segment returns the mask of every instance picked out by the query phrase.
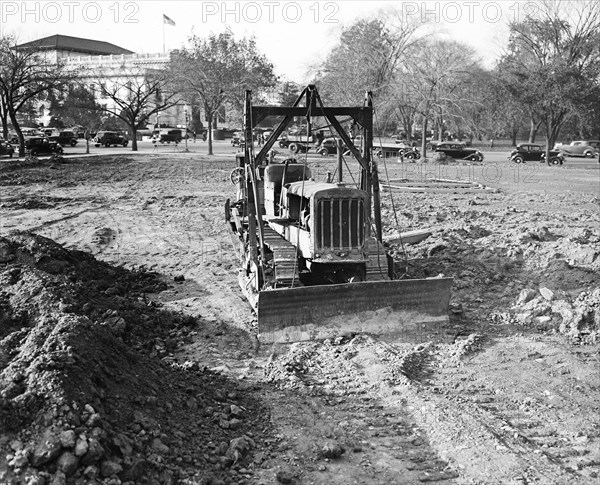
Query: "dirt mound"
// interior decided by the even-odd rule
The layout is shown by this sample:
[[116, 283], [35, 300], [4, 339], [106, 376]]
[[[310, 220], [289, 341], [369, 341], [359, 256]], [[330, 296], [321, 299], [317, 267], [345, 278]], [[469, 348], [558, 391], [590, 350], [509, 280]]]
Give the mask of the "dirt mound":
[[522, 290], [510, 313], [503, 317], [512, 323], [549, 328], [567, 335], [573, 342], [582, 343], [597, 343], [600, 339], [600, 289], [596, 289], [579, 293], [576, 297], [572, 299], [566, 292], [556, 292], [543, 286], [539, 291], [529, 288]]
[[99, 262], [85, 252], [67, 250], [48, 239], [30, 234], [18, 234], [0, 239], [0, 416], [0, 483], [56, 484], [143, 483], [227, 483], [244, 482], [256, 440], [264, 427], [259, 403], [246, 395], [233, 383], [219, 374], [190, 362], [177, 363], [170, 355], [172, 349], [203, 322], [197, 319], [162, 310], [146, 298], [146, 293], [159, 291], [167, 286], [155, 274], [130, 271]]

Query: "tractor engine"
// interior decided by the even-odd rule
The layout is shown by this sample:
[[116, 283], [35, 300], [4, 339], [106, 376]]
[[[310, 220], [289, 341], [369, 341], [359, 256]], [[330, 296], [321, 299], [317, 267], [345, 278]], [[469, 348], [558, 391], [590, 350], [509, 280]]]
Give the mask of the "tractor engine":
[[[341, 283], [367, 280], [367, 265], [369, 261], [369, 227], [367, 223], [366, 202], [367, 195], [364, 191], [341, 184], [311, 181], [304, 166], [290, 164], [286, 166], [272, 165], [266, 167], [264, 179], [265, 189], [265, 218], [270, 226], [297, 249], [303, 283], [307, 285]], [[387, 263], [384, 257], [385, 273], [387, 275]]]

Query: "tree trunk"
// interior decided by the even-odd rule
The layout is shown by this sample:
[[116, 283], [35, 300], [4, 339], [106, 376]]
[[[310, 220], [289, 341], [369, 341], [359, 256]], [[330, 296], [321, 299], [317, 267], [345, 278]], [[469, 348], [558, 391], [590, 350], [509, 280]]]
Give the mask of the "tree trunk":
[[423, 116], [422, 129], [422, 133], [421, 154], [421, 158], [424, 159], [426, 158], [426, 149], [427, 143], [426, 138], [426, 134], [428, 123], [427, 116]]
[[511, 133], [511, 142], [512, 146], [516, 146], [517, 144], [516, 142], [519, 129], [513, 129]]
[[547, 141], [545, 149], [545, 157], [547, 165], [551, 165], [550, 158], [550, 146], [551, 131], [552, 133], [551, 127], [549, 122], [546, 122], [546, 137]]
[[208, 155], [213, 155], [212, 136], [213, 116], [212, 112], [207, 112], [208, 126], [207, 140], [208, 142]]
[[402, 118], [403, 129], [407, 140], [412, 140], [412, 117], [409, 115], [403, 115]]
[[547, 137], [547, 145], [548, 149], [552, 149], [554, 146], [558, 137], [558, 135], [557, 130], [551, 130], [549, 135]]
[[531, 119], [530, 122], [530, 126], [529, 143], [535, 143], [536, 135], [537, 137], [537, 132], [541, 124], [541, 121], [536, 123], [535, 123], [533, 119]]
[[5, 140], [9, 139], [8, 138], [8, 114], [6, 109], [3, 100], [0, 100], [0, 118], [2, 125], [2, 135]]
[[86, 154], [88, 154], [90, 153], [89, 140], [89, 129], [86, 128], [85, 133], [84, 131], [84, 135], [86, 142]]
[[561, 129], [565, 120], [566, 112], [562, 113], [559, 113], [550, 119], [547, 128], [547, 143], [551, 150], [554, 146], [560, 134]]
[[132, 138], [132, 151], [138, 151], [137, 136], [137, 129], [134, 125], [131, 126]]
[[8, 112], [14, 129], [16, 133], [19, 140], [19, 157], [25, 157], [25, 148], [24, 137], [21, 130], [16, 118], [16, 113], [11, 109], [9, 109]]

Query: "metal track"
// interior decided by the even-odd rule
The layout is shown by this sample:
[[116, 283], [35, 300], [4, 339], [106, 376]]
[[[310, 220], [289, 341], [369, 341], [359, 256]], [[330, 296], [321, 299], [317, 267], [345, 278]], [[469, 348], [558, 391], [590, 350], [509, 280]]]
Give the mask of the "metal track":
[[383, 246], [378, 242], [376, 238], [372, 237], [367, 239], [365, 243], [368, 252], [369, 258], [366, 265], [366, 281], [376, 281], [389, 280], [387, 257]]
[[278, 288], [303, 286], [299, 278], [297, 255], [297, 248], [292, 244], [266, 224], [263, 228], [263, 234], [265, 245], [273, 252], [274, 272], [274, 279]]

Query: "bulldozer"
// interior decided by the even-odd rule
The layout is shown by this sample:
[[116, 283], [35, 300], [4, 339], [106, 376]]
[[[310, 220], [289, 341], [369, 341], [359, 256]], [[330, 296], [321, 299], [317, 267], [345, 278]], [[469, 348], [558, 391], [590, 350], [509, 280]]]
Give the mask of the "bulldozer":
[[[324, 107], [315, 85], [307, 85], [292, 107], [253, 105], [251, 91], [245, 92], [244, 123], [246, 139], [251, 139], [252, 130], [268, 116], [283, 117], [257, 154], [252, 144], [246, 144], [243, 152], [236, 155], [236, 167], [231, 173], [231, 181], [236, 187], [236, 199], [225, 201], [225, 218], [232, 241], [240, 262], [239, 280], [242, 291], [257, 315], [259, 341], [263, 343], [281, 343], [330, 338], [357, 333], [394, 335], [416, 329], [419, 325], [447, 322], [452, 278], [396, 279], [393, 260], [386, 252], [383, 242], [378, 170], [371, 152], [373, 136], [373, 113], [372, 94], [367, 92], [362, 107]], [[342, 181], [342, 167], [340, 162], [337, 180], [314, 181], [309, 165], [292, 158], [276, 162], [271, 149], [282, 132], [299, 116], [305, 120], [309, 137], [317, 119], [326, 120], [360, 165], [360, 180], [354, 185]], [[361, 130], [362, 149], [355, 146], [339, 117], [344, 117]]]

